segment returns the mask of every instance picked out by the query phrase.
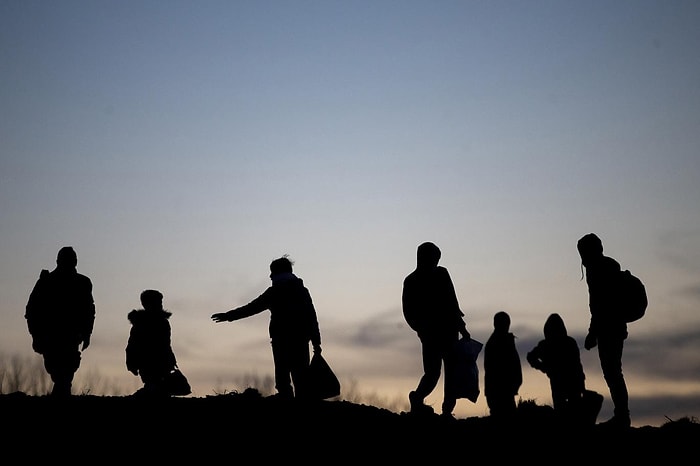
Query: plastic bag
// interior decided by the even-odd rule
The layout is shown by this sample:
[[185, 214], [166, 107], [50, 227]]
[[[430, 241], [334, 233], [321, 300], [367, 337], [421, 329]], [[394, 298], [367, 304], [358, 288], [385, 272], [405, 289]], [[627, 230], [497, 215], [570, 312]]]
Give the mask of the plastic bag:
[[335, 397], [340, 395], [340, 383], [337, 377], [325, 359], [318, 352], [313, 354], [308, 370], [309, 396], [313, 399], [326, 399]]
[[454, 354], [455, 362], [453, 371], [445, 371], [445, 383], [448, 388], [448, 392], [456, 398], [465, 398], [475, 403], [480, 393], [479, 384], [479, 372], [477, 362], [478, 356], [483, 346], [482, 342], [469, 338], [461, 338], [454, 347]]
[[604, 399], [603, 395], [593, 390], [585, 389], [582, 394], [582, 397], [580, 401], [579, 412], [581, 422], [585, 425], [595, 425], [603, 403]]
[[165, 386], [169, 394], [173, 396], [183, 396], [191, 394], [191, 388], [189, 383], [187, 379], [184, 375], [179, 368], [176, 368], [166, 375], [165, 382]]

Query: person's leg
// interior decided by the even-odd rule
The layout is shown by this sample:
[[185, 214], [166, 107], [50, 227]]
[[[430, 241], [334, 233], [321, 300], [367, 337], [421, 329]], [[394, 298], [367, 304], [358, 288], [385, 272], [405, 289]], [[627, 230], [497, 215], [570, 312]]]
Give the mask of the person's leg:
[[628, 392], [622, 369], [622, 357], [624, 340], [615, 338], [598, 338], [598, 346], [599, 358], [604, 378], [608, 386], [614, 407], [614, 419], [623, 424], [629, 425], [630, 421], [629, 402]]
[[423, 374], [415, 390], [409, 393], [409, 399], [412, 412], [423, 412], [432, 411], [432, 408], [424, 404], [424, 400], [436, 387], [441, 374], [442, 360], [439, 346], [427, 341], [422, 341], [422, 354]]
[[566, 399], [566, 395], [565, 388], [559, 385], [561, 385], [557, 379], [550, 379], [550, 386], [552, 399], [553, 409], [559, 413], [563, 413], [565, 409]]
[[515, 397], [516, 396], [511, 393], [504, 394], [503, 413], [502, 417], [508, 420], [515, 420], [517, 413], [517, 405]]
[[442, 362], [441, 354], [438, 347], [434, 344], [429, 342], [422, 342], [422, 357], [423, 373], [415, 391], [415, 398], [421, 402], [434, 390], [437, 385], [441, 374]]
[[454, 409], [456, 406], [457, 399], [451, 396], [445, 395], [443, 401], [441, 409], [441, 415], [448, 417], [453, 415]]
[[280, 397], [287, 399], [292, 399], [294, 396], [291, 380], [291, 367], [289, 350], [287, 345], [272, 342], [272, 347], [275, 381], [275, 387]]
[[164, 381], [164, 375], [156, 371], [142, 370], [139, 371], [142, 382], [144, 383], [143, 388], [137, 392], [140, 395], [152, 397], [165, 397], [169, 396]]
[[79, 367], [81, 358], [80, 353], [77, 349], [56, 347], [44, 353], [44, 366], [52, 380], [53, 384], [51, 396], [71, 396], [72, 384], [75, 373]]
[[456, 389], [455, 385], [458, 371], [456, 356], [454, 348], [457, 341], [455, 338], [455, 341], [447, 343], [442, 347], [441, 354], [441, 359], [443, 360], [444, 368], [443, 404], [441, 413], [445, 416], [452, 416], [452, 414], [457, 402]]
[[309, 399], [309, 385], [308, 370], [310, 362], [309, 346], [307, 342], [302, 342], [294, 347], [293, 350], [290, 346], [292, 353], [290, 357], [290, 366], [291, 379], [293, 383], [295, 398], [300, 399]]
[[59, 370], [54, 372], [51, 376], [53, 383], [53, 387], [51, 393], [52, 396], [66, 397], [72, 395], [72, 374], [61, 370]]

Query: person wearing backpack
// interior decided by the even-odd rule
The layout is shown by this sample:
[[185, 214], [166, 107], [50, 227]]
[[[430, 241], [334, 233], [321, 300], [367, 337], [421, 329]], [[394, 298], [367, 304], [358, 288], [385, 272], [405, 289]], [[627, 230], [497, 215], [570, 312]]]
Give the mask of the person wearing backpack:
[[609, 390], [614, 407], [614, 416], [603, 424], [617, 428], [629, 428], [631, 424], [628, 391], [622, 368], [622, 361], [624, 342], [628, 336], [627, 323], [619, 308], [617, 286], [621, 272], [621, 266], [616, 260], [603, 254], [602, 240], [592, 232], [580, 238], [576, 244], [585, 272], [589, 295], [590, 324], [584, 343], [584, 349], [589, 350], [597, 346], [599, 359], [603, 375]]
[[71, 397], [73, 379], [81, 364], [82, 354], [90, 344], [95, 318], [95, 303], [93, 297], [93, 284], [89, 277], [77, 272], [78, 259], [75, 250], [68, 245], [59, 250], [56, 260], [56, 268], [51, 271], [44, 269], [31, 292], [26, 307], [25, 317], [32, 340], [32, 347], [35, 352], [42, 355], [45, 368], [53, 383], [51, 397]]

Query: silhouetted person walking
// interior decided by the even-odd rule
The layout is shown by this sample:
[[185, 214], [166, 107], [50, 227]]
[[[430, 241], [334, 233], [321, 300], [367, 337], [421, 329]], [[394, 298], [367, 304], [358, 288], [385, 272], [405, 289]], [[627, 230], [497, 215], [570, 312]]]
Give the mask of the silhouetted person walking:
[[[432, 412], [432, 408], [424, 404], [424, 400], [437, 386], [443, 365], [448, 380], [455, 366], [455, 349], [460, 333], [466, 338], [470, 338], [451, 277], [447, 269], [438, 265], [441, 255], [440, 249], [433, 242], [425, 242], [417, 247], [417, 268], [404, 279], [402, 295], [402, 309], [406, 322], [417, 334], [421, 342], [422, 350], [423, 374], [415, 390], [409, 393], [411, 412], [418, 413]], [[457, 397], [452, 393], [448, 384], [444, 384], [444, 394], [442, 406], [442, 415], [451, 416], [456, 404]]]
[[491, 416], [501, 419], [511, 417], [515, 414], [516, 408], [515, 398], [522, 383], [522, 370], [520, 358], [515, 343], [515, 336], [510, 331], [511, 320], [509, 314], [503, 311], [499, 311], [494, 315], [493, 322], [494, 330], [484, 346], [484, 379], [485, 395]]
[[321, 353], [321, 337], [315, 308], [309, 291], [305, 286], [303, 280], [293, 273], [293, 264], [286, 255], [272, 261], [270, 265], [270, 278], [273, 284], [260, 295], [249, 303], [226, 312], [213, 314], [211, 318], [216, 322], [234, 321], [258, 314], [266, 310], [270, 310], [269, 334], [271, 341], [277, 395], [283, 399], [303, 399], [309, 397], [307, 371], [310, 362], [309, 343], [311, 343], [314, 353]]
[[549, 379], [554, 411], [567, 421], [575, 421], [580, 412], [583, 393], [585, 389], [585, 376], [580, 357], [580, 351], [576, 340], [568, 334], [564, 321], [558, 313], [551, 313], [544, 323], [544, 337], [526, 356], [527, 360], [532, 367], [545, 373]]
[[126, 365], [128, 370], [135, 375], [140, 376], [144, 386], [134, 394], [138, 395], [155, 396], [165, 397], [170, 396], [166, 382], [167, 375], [174, 370], [177, 364], [171, 342], [171, 326], [169, 320], [172, 314], [163, 308], [163, 296], [161, 292], [149, 289], [143, 291], [140, 295], [140, 299], [143, 309], [133, 310], [128, 313], [127, 318], [131, 324], [131, 328], [126, 349]]
[[56, 261], [56, 267], [53, 271], [43, 270], [30, 295], [25, 312], [28, 328], [33, 340], [32, 345], [34, 351], [43, 356], [44, 366], [53, 383], [51, 395], [56, 396], [70, 396], [74, 376], [80, 366], [82, 352], [89, 346], [95, 320], [95, 307], [92, 291], [92, 282], [88, 277], [77, 272], [77, 255], [72, 247], [64, 247], [59, 250]]
[[610, 393], [614, 408], [614, 416], [604, 424], [614, 427], [626, 428], [631, 426], [628, 392], [622, 369], [622, 358], [624, 342], [628, 335], [627, 325], [616, 303], [617, 286], [621, 272], [620, 264], [614, 259], [604, 255], [602, 242], [598, 236], [590, 232], [578, 240], [577, 248], [581, 258], [589, 293], [589, 308], [591, 316], [588, 332], [584, 344], [585, 349], [589, 350], [597, 346], [602, 372]]

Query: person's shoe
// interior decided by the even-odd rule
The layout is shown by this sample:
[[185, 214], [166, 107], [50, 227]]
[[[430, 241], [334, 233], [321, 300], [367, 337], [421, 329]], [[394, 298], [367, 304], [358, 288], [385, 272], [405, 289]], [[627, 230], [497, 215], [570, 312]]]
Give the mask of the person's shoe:
[[453, 414], [452, 414], [456, 406], [456, 400], [446, 400], [448, 401], [443, 401], [441, 408], [441, 413], [443, 417], [447, 417], [450, 416], [454, 417]]
[[71, 397], [71, 384], [61, 383], [55, 383], [50, 394], [53, 397], [62, 398], [66, 398]]
[[424, 404], [422, 400], [419, 399], [415, 391], [409, 392], [410, 409], [411, 413], [418, 414], [433, 414], [434, 412], [433, 408], [429, 406]]
[[607, 428], [622, 429], [628, 429], [631, 425], [631, 421], [629, 416], [624, 416], [615, 415], [607, 421], [605, 421], [599, 424]]

